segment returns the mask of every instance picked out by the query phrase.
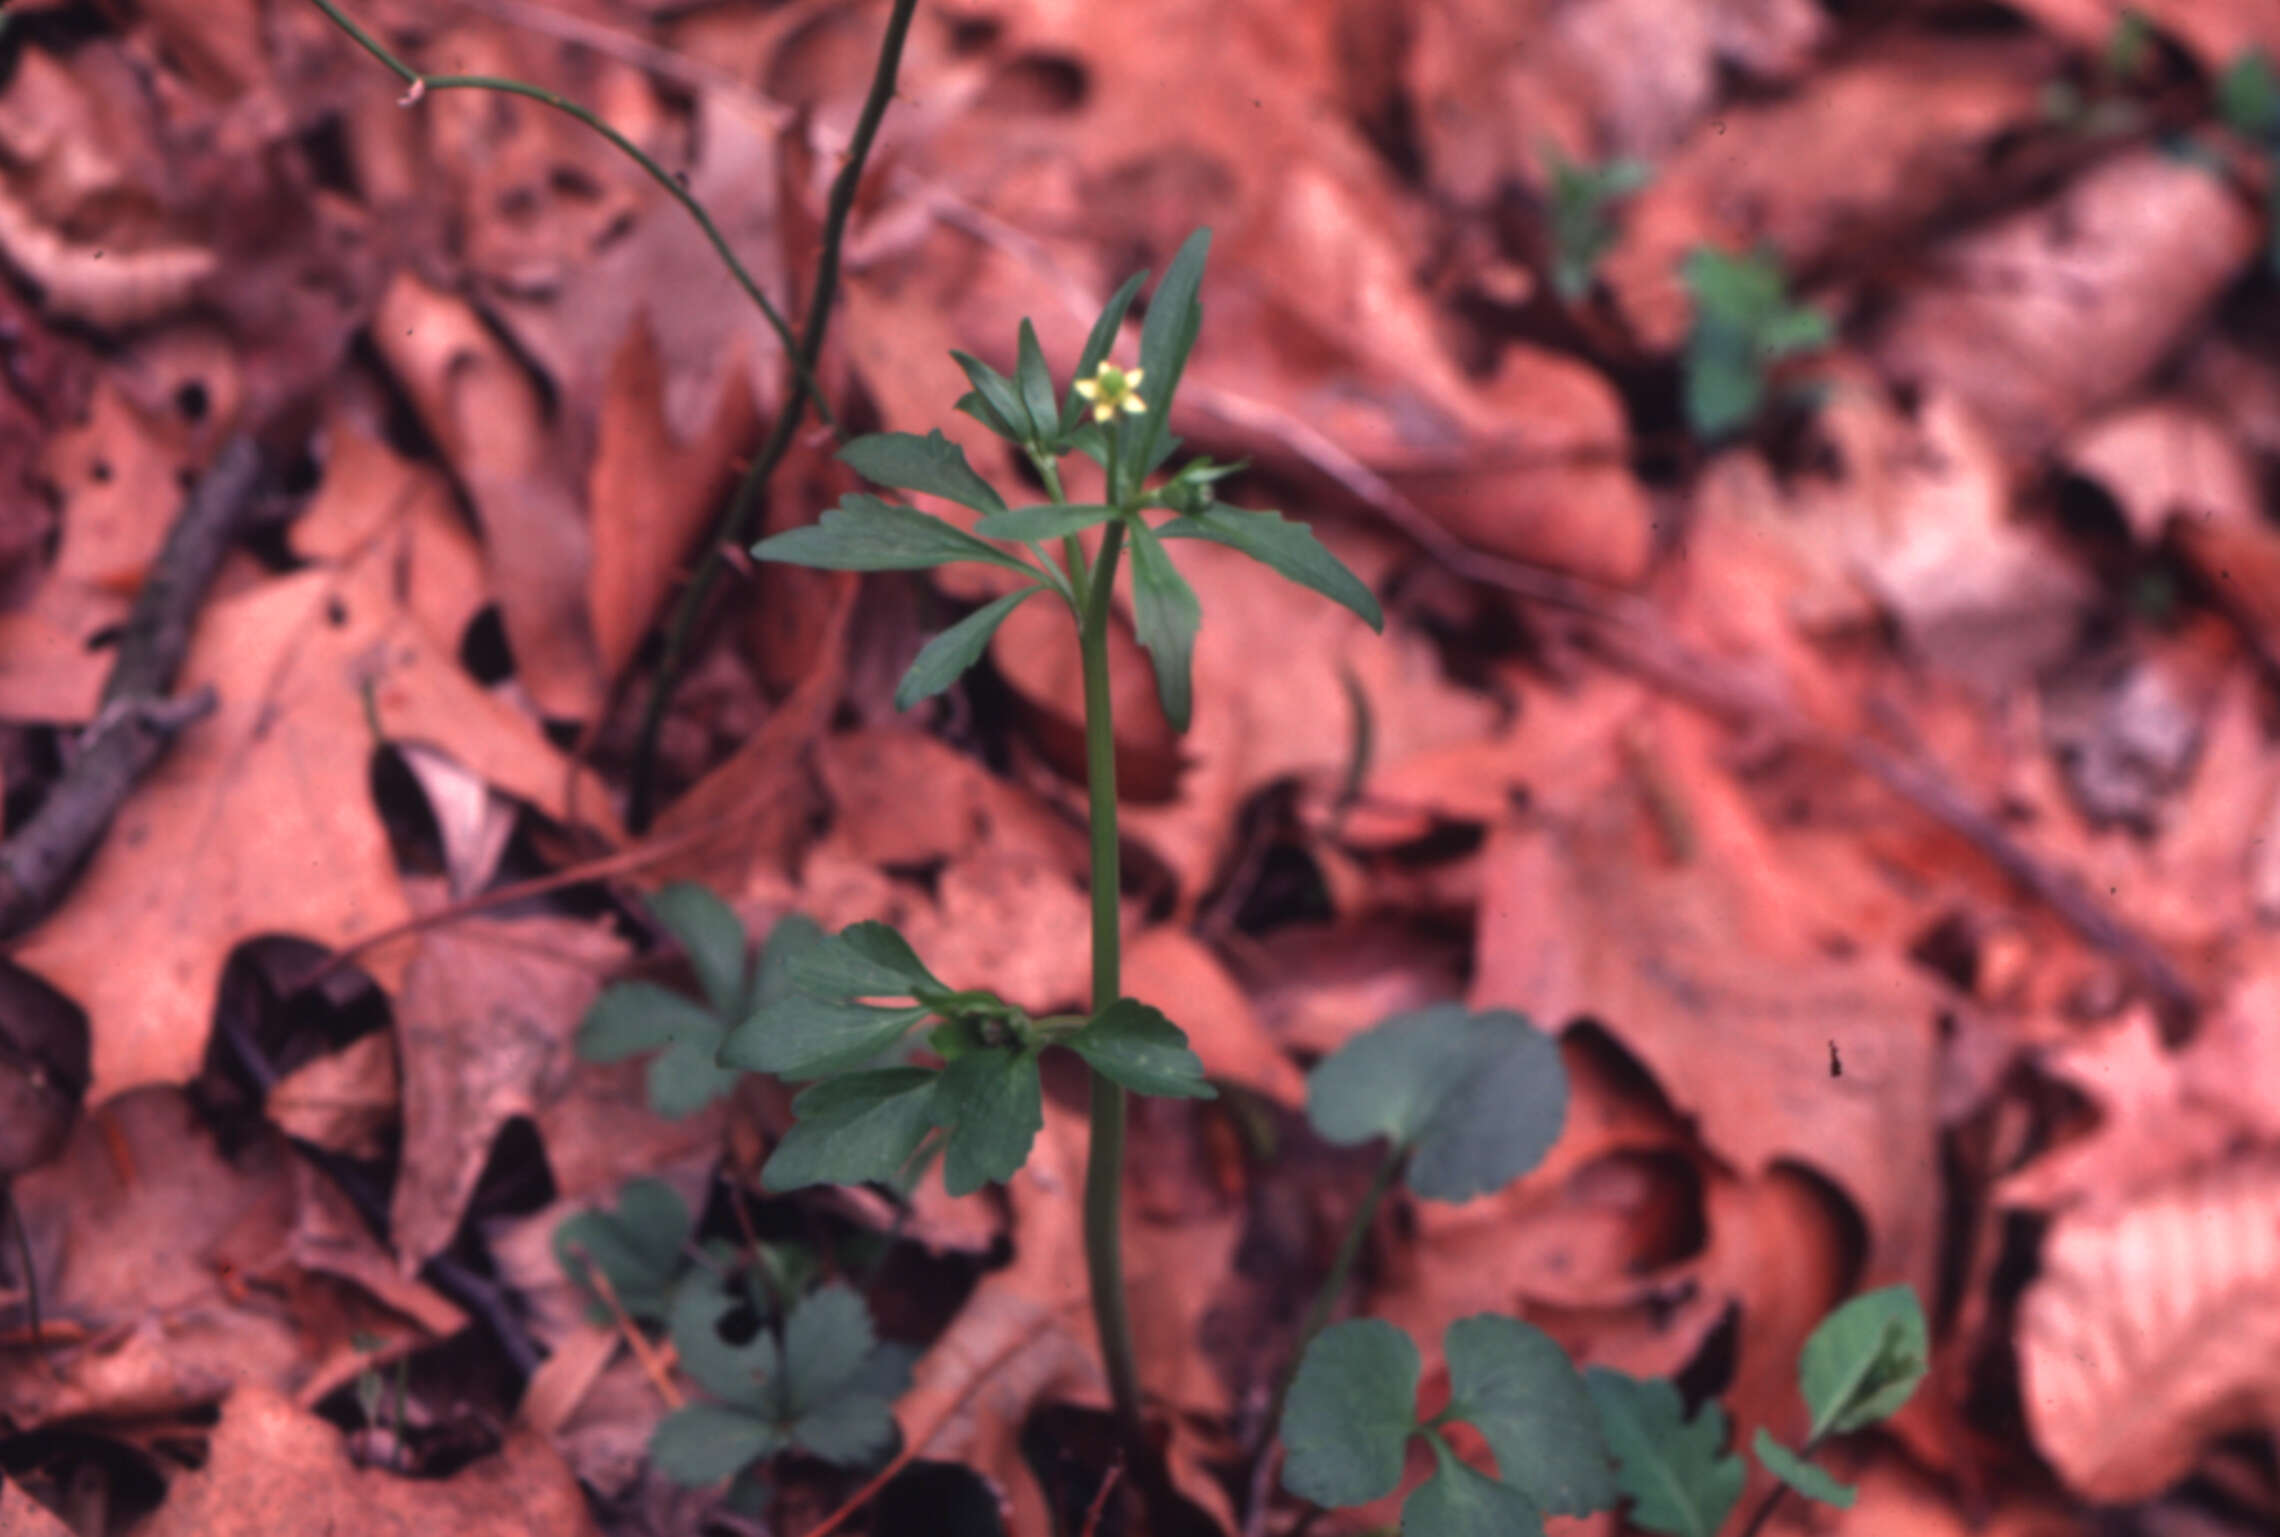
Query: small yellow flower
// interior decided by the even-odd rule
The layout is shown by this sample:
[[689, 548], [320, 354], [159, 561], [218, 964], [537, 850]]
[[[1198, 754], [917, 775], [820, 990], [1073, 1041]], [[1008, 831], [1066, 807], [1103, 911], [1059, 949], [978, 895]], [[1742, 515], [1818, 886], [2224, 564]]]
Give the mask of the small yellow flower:
[[1078, 379], [1073, 386], [1080, 397], [1092, 403], [1092, 415], [1096, 422], [1108, 422], [1119, 408], [1130, 414], [1143, 414], [1147, 409], [1146, 401], [1136, 392], [1144, 376], [1143, 368], [1123, 369], [1103, 360], [1092, 379]]

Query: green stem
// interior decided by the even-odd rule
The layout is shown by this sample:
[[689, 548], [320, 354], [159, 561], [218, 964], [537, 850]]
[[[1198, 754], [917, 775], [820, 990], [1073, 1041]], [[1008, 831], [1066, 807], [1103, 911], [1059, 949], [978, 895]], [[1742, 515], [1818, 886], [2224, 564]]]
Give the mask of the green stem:
[[1385, 1197], [1399, 1173], [1406, 1149], [1390, 1145], [1362, 1200], [1343, 1232], [1339, 1247], [1294, 1340], [1288, 1360], [1279, 1373], [1265, 1418], [1257, 1434], [1251, 1455], [1260, 1455], [1275, 1433], [1290, 1387], [1307, 1347], [1326, 1325], [1346, 1286]]
[[[1096, 1013], [1120, 997], [1120, 859], [1108, 631], [1115, 573], [1125, 532], [1122, 522], [1111, 522], [1101, 543], [1079, 629], [1083, 671], [1092, 889], [1092, 1003]], [[1136, 1367], [1121, 1262], [1121, 1198], [1127, 1107], [1124, 1089], [1097, 1072], [1092, 1076], [1090, 1138], [1085, 1194], [1084, 1227], [1090, 1292], [1116, 1418], [1137, 1466], [1147, 1462]]]
[[[414, 69], [338, 8], [333, 0], [311, 0], [344, 33], [409, 86], [405, 104], [414, 104], [428, 92], [456, 89], [483, 89], [530, 99], [570, 116], [600, 135], [639, 166], [668, 195], [689, 213], [743, 291], [755, 303], [790, 355], [798, 351], [791, 328], [733, 252], [703, 205], [676, 178], [630, 139], [588, 109], [548, 89], [510, 78], [484, 75], [428, 75]], [[828, 425], [833, 421], [819, 399], [819, 413]], [[809, 373], [809, 364], [799, 360], [794, 365]], [[812, 376], [805, 381], [813, 389]]]
[[713, 529], [697, 569], [674, 610], [633, 755], [628, 823], [638, 833], [649, 820], [656, 742], [706, 602], [727, 567], [720, 548], [746, 542], [760, 491], [789, 447], [803, 413], [811, 398], [828, 422], [812, 371], [821, 354], [836, 291], [844, 233], [867, 159], [894, 91], [903, 47], [916, 7], [916, 0], [893, 0], [870, 87], [841, 169], [830, 191], [803, 333], [794, 357], [795, 381], [764, 446]]
[[[1789, 1484], [1778, 1479], [1753, 1512], [1740, 1533], [1740, 1537], [1755, 1537], [1768, 1522], [1789, 1491]], [[1800, 1459], [1810, 1459], [1825, 1437], [1819, 1433], [1809, 1437], [1799, 1450]]]

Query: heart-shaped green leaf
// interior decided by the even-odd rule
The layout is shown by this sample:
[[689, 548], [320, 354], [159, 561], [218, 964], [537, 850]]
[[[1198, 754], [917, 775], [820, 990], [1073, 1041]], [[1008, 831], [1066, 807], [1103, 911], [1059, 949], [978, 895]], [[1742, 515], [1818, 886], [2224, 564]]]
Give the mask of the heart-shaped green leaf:
[[1456, 1320], [1447, 1330], [1444, 1346], [1452, 1383], [1448, 1416], [1468, 1422], [1481, 1432], [1496, 1456], [1499, 1478], [1523, 1492], [1540, 1511], [1579, 1516], [1610, 1507], [1616, 1496], [1607, 1452], [1585, 1384], [1564, 1350], [1542, 1329], [1510, 1317], [1482, 1314]]
[[1436, 1435], [1432, 1440], [1438, 1466], [1435, 1473], [1402, 1503], [1402, 1537], [1542, 1537], [1544, 1530], [1539, 1512], [1521, 1491], [1500, 1480], [1489, 1478], [1455, 1458]]
[[1364, 1504], [1392, 1492], [1400, 1483], [1407, 1441], [1416, 1428], [1415, 1399], [1421, 1365], [1416, 1347], [1405, 1333], [1383, 1320], [1365, 1319], [1337, 1324], [1321, 1332], [1308, 1346], [1290, 1388], [1280, 1428], [1287, 1452], [1281, 1480], [1288, 1491], [1319, 1504], [1336, 1507]]
[[1405, 1178], [1414, 1194], [1455, 1203], [1499, 1188], [1536, 1165], [1557, 1139], [1565, 1117], [1566, 1077], [1555, 1043], [1518, 1014], [1495, 1009], [1473, 1015], [1454, 1003], [1398, 1014], [1356, 1037], [1314, 1069], [1308, 1085], [1308, 1119], [1324, 1139], [1345, 1146], [1383, 1137], [1410, 1151]]

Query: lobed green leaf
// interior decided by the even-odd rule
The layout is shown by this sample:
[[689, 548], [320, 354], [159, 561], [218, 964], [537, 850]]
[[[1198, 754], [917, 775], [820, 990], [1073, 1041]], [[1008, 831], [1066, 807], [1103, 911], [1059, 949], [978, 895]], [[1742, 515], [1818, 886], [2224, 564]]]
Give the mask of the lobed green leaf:
[[1603, 1434], [1615, 1459], [1615, 1486], [1634, 1503], [1627, 1517], [1632, 1525], [1670, 1537], [1716, 1537], [1743, 1490], [1747, 1470], [1741, 1458], [1724, 1451], [1724, 1414], [1715, 1401], [1707, 1401], [1692, 1419], [1686, 1419], [1677, 1387], [1666, 1378], [1639, 1379], [1596, 1365], [1584, 1374]]
[[650, 1459], [664, 1476], [687, 1488], [703, 1488], [727, 1479], [751, 1464], [783, 1448], [784, 1437], [769, 1423], [722, 1404], [692, 1404], [673, 1411], [657, 1424], [649, 1445]]
[[576, 1043], [579, 1054], [591, 1062], [609, 1064], [685, 1041], [717, 1040], [723, 1024], [711, 1011], [678, 993], [646, 981], [617, 982], [604, 990], [589, 1008], [580, 1025]]
[[[935, 429], [923, 437], [906, 433], [877, 433], [854, 439], [840, 450], [838, 457], [866, 478], [882, 485], [939, 496], [985, 514], [1003, 509], [1005, 504], [995, 489], [970, 467], [963, 449]], [[1019, 418], [1009, 414], [1009, 422]]]
[[745, 1340], [732, 1343], [720, 1333], [720, 1322], [743, 1307], [745, 1298], [724, 1291], [718, 1278], [709, 1271], [693, 1271], [674, 1292], [667, 1329], [682, 1370], [714, 1397], [765, 1419], [782, 1419], [785, 1405], [781, 1355], [775, 1332], [761, 1326]]
[[822, 998], [887, 997], [914, 996], [920, 990], [948, 991], [925, 966], [907, 940], [889, 924], [867, 919], [801, 949], [790, 962], [790, 979], [797, 990]]
[[855, 1376], [878, 1342], [869, 1309], [862, 1296], [844, 1283], [834, 1283], [809, 1294], [792, 1309], [785, 1322], [783, 1351], [786, 1403], [790, 1413], [805, 1413], [841, 1392]]
[[797, 1080], [812, 1079], [863, 1066], [888, 1049], [931, 1012], [925, 1004], [885, 1007], [818, 998], [804, 993], [797, 993], [762, 1007], [728, 1034], [718, 1055], [721, 1065]]
[[622, 1186], [615, 1211], [597, 1210], [574, 1214], [555, 1229], [552, 1242], [560, 1266], [582, 1291], [593, 1292], [589, 1264], [599, 1268], [628, 1315], [650, 1321], [665, 1317], [672, 1283], [682, 1266], [682, 1252], [694, 1227], [687, 1204], [671, 1186], [656, 1179], [635, 1179]]
[[677, 882], [666, 886], [649, 899], [657, 919], [680, 943], [714, 1011], [724, 1019], [744, 1011], [749, 971], [749, 946], [743, 923], [711, 889], [694, 882]]
[[1133, 1092], [1167, 1097], [1212, 1098], [1217, 1093], [1204, 1077], [1203, 1064], [1189, 1046], [1183, 1032], [1157, 1009], [1130, 998], [1119, 998], [1063, 1042], [1103, 1076]]
[[966, 1052], [950, 1062], [937, 1079], [930, 1114], [933, 1124], [949, 1132], [944, 1153], [944, 1185], [951, 1196], [967, 1195], [987, 1183], [1007, 1181], [1022, 1166], [1043, 1123], [1041, 1083], [1036, 1050], [990, 1047]]
[[818, 1084], [802, 1093], [792, 1106], [797, 1119], [761, 1171], [764, 1186], [782, 1192], [822, 1183], [853, 1184], [896, 1180], [931, 1129], [930, 1108], [936, 1073], [929, 1069], [902, 1067], [847, 1074]]

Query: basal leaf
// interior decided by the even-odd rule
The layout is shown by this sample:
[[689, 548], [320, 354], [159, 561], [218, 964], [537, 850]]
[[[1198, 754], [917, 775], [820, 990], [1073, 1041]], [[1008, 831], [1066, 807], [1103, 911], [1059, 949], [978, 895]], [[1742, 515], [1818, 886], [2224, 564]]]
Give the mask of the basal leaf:
[[1928, 1370], [1928, 1335], [1922, 1308], [1912, 1288], [1900, 1284], [1855, 1296], [1825, 1317], [1802, 1347], [1799, 1364], [1800, 1387], [1812, 1416], [1809, 1441], [1816, 1443], [1828, 1436], [1847, 1433], [1887, 1418], [1907, 1401]]
[[1022, 405], [1031, 424], [1033, 441], [1047, 441], [1056, 436], [1059, 409], [1050, 372], [1032, 323], [1025, 317], [1020, 323], [1018, 337], [1017, 381]]
[[1382, 1137], [1411, 1150], [1406, 1179], [1414, 1193], [1435, 1200], [1460, 1201], [1499, 1187], [1533, 1167], [1554, 1142], [1565, 1119], [1566, 1078], [1555, 1044], [1519, 1015], [1499, 1010], [1470, 1015], [1461, 1005], [1445, 1004], [1397, 1015], [1356, 1037], [1316, 1068], [1308, 1081], [1308, 1119], [1325, 1139], [1345, 1146]]
[[1616, 1497], [1607, 1452], [1585, 1384], [1564, 1350], [1543, 1330], [1509, 1317], [1483, 1313], [1455, 1321], [1447, 1330], [1444, 1347], [1451, 1377], [1450, 1414], [1475, 1426], [1496, 1455], [1499, 1478], [1524, 1492], [1539, 1511], [1580, 1516], [1610, 1507]]
[[1544, 1537], [1540, 1514], [1524, 1493], [1504, 1482], [1486, 1476], [1455, 1458], [1436, 1437], [1433, 1442], [1438, 1465], [1435, 1473], [1402, 1503], [1402, 1537]]
[[693, 882], [675, 882], [663, 888], [650, 899], [651, 910], [680, 943], [710, 1003], [720, 1016], [731, 1019], [745, 1008], [749, 949], [743, 923], [711, 889]]
[[1103, 524], [1115, 516], [1115, 509], [1104, 505], [1047, 503], [1024, 507], [988, 516], [976, 523], [977, 531], [987, 537], [1020, 542], [1033, 542], [1057, 538]]
[[1795, 1453], [1760, 1426], [1753, 1441], [1753, 1448], [1761, 1463], [1782, 1482], [1806, 1497], [1840, 1508], [1850, 1508], [1857, 1496], [1857, 1490], [1838, 1481], [1823, 1469]]
[[951, 1196], [967, 1195], [987, 1183], [1006, 1181], [1022, 1166], [1043, 1123], [1041, 1083], [1036, 1052], [1003, 1047], [972, 1050], [951, 1061], [937, 1080], [931, 1114], [934, 1124], [949, 1131], [944, 1154], [944, 1185]]
[[1677, 1387], [1665, 1378], [1638, 1379], [1608, 1368], [1591, 1367], [1584, 1380], [1615, 1463], [1615, 1484], [1634, 1503], [1627, 1517], [1632, 1525], [1669, 1537], [1716, 1537], [1744, 1487], [1747, 1468], [1740, 1457], [1724, 1452], [1724, 1414], [1715, 1401], [1705, 1402], [1692, 1420], [1686, 1420]]
[[1184, 1033], [1158, 1010], [1130, 998], [1119, 998], [1063, 1042], [1099, 1073], [1126, 1088], [1144, 1094], [1173, 1097], [1212, 1098], [1216, 1092], [1205, 1079], [1201, 1061], [1189, 1047]]
[[1191, 586], [1175, 568], [1154, 533], [1136, 520], [1131, 528], [1135, 632], [1140, 645], [1150, 653], [1166, 718], [1176, 733], [1187, 730], [1192, 712], [1192, 649], [1201, 618], [1200, 604]]
[[694, 1404], [673, 1411], [658, 1423], [650, 1442], [650, 1456], [657, 1469], [674, 1482], [688, 1488], [702, 1488], [723, 1481], [752, 1463], [780, 1451], [784, 1439], [769, 1423], [724, 1405]]
[[773, 1191], [787, 1191], [823, 1183], [853, 1184], [896, 1179], [931, 1128], [930, 1110], [935, 1073], [928, 1069], [902, 1067], [849, 1074], [823, 1082], [803, 1092], [793, 1104], [796, 1121], [761, 1171], [764, 1185]]
[[1383, 611], [1371, 590], [1316, 539], [1307, 524], [1284, 520], [1279, 512], [1242, 510], [1215, 503], [1199, 512], [1174, 518], [1156, 528], [1160, 538], [1201, 538], [1239, 550], [1291, 580], [1336, 601], [1382, 632]]
[[1507, 1010], [1473, 1013], [1464, 1024], [1460, 1071], [1414, 1144], [1403, 1179], [1411, 1191], [1423, 1198], [1455, 1203], [1499, 1189], [1537, 1165], [1558, 1139], [1567, 1107], [1567, 1079], [1556, 1043], [1522, 1016]]
[[1036, 569], [1018, 557], [989, 544], [932, 515], [856, 491], [825, 511], [818, 522], [782, 532], [756, 544], [751, 552], [755, 558], [823, 569], [862, 571], [919, 570], [964, 561], [995, 564], [1034, 578]]
[[[1078, 360], [1073, 379], [1087, 379], [1094, 377], [1100, 364], [1112, 350], [1129, 307], [1148, 274], [1143, 271], [1133, 275], [1113, 294], [1094, 324]], [[1059, 423], [1062, 434], [1070, 434], [1076, 430], [1087, 408], [1087, 402], [1072, 386], [1064, 397]]]
[[1363, 1504], [1392, 1492], [1401, 1480], [1407, 1440], [1416, 1427], [1415, 1398], [1422, 1364], [1414, 1344], [1403, 1331], [1379, 1319], [1361, 1319], [1338, 1324], [1322, 1331], [1308, 1346], [1287, 1397], [1281, 1428], [1287, 1454], [1281, 1478], [1286, 1490], [1321, 1505], [1339, 1507]]
[[925, 1004], [883, 1007], [823, 999], [796, 993], [760, 1008], [727, 1035], [718, 1057], [723, 1066], [767, 1073], [796, 1080], [817, 1078], [870, 1063], [931, 1013]]
[[1002, 510], [1005, 504], [997, 492], [971, 468], [962, 449], [936, 429], [923, 437], [905, 433], [879, 433], [857, 438], [844, 446], [837, 456], [866, 478], [882, 485], [936, 495], [983, 513]]
[[946, 689], [981, 658], [995, 632], [1018, 606], [1043, 589], [1034, 585], [993, 600], [931, 638], [916, 657], [899, 684], [895, 697], [896, 708], [906, 710]]
[[716, 1040], [723, 1025], [710, 1010], [683, 995], [644, 980], [612, 984], [599, 995], [582, 1020], [577, 1037], [577, 1050], [582, 1057], [597, 1063], [614, 1063], [682, 1041]]
[[792, 1309], [784, 1325], [784, 1366], [788, 1408], [792, 1414], [804, 1413], [832, 1398], [854, 1377], [877, 1342], [868, 1306], [861, 1295], [844, 1283], [834, 1283], [809, 1294]]

